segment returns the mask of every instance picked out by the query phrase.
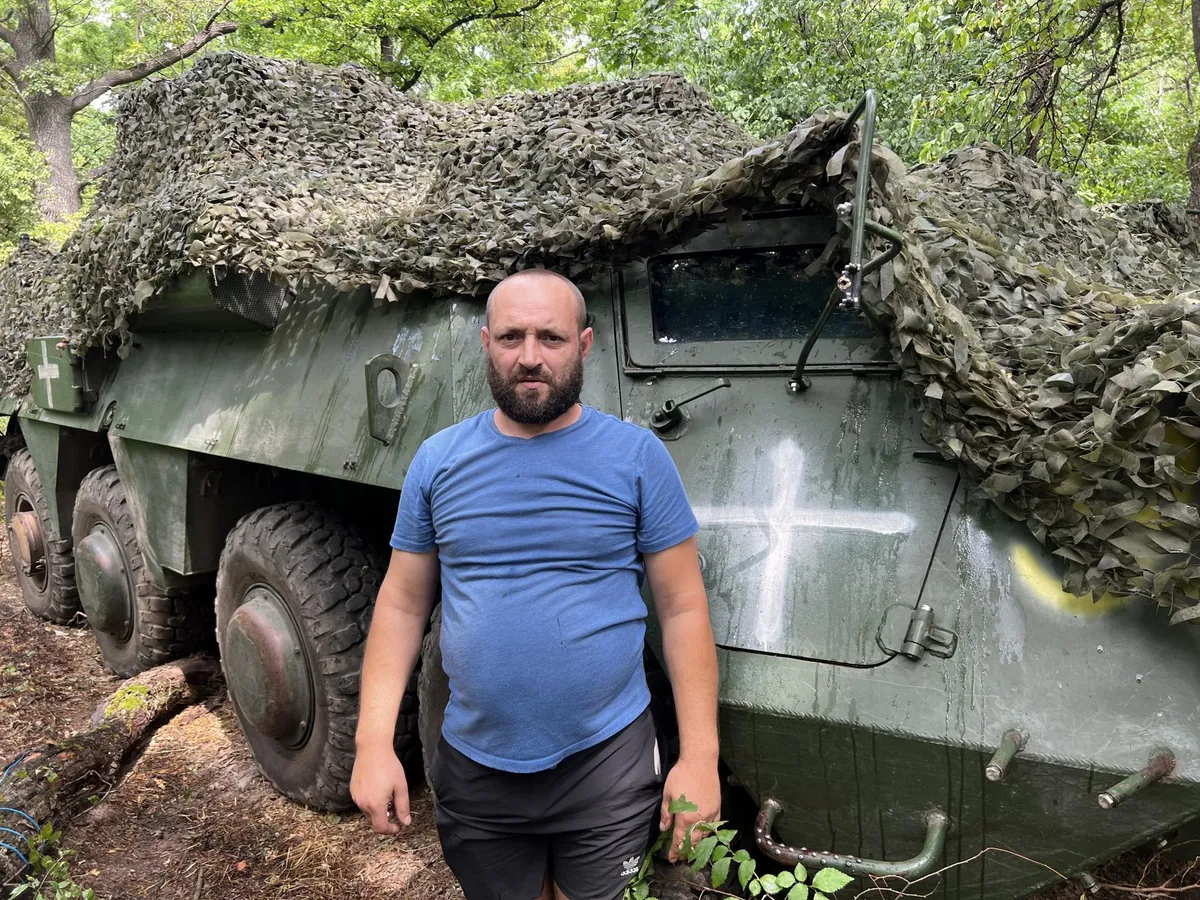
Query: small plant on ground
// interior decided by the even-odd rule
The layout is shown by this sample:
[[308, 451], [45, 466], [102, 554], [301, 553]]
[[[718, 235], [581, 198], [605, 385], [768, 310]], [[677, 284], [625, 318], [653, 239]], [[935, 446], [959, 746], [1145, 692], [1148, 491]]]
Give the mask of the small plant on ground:
[[[738, 897], [746, 895], [731, 893], [734, 882], [751, 897], [778, 897], [782, 900], [831, 900], [830, 895], [847, 885], [853, 878], [834, 868], [827, 867], [815, 872], [810, 881], [806, 868], [801, 864], [776, 874], [758, 874], [756, 860], [744, 849], [733, 850], [732, 843], [737, 834], [737, 830], [722, 828], [727, 822], [723, 821], [697, 823], [685, 838], [681, 854], [696, 872], [711, 865], [710, 876], [712, 891], [726, 897]], [[673, 833], [669, 830], [661, 833], [646, 855], [638, 873], [625, 889], [624, 900], [656, 900], [650, 893], [650, 878], [655, 860]], [[670, 804], [669, 811], [672, 815], [697, 811], [697, 806], [682, 796]], [[693, 842], [692, 833], [704, 836]]]
[[58, 849], [57, 844], [62, 835], [50, 823], [42, 827], [28, 855], [30, 867], [23, 881], [11, 889], [6, 900], [98, 900], [92, 888], [83, 888], [76, 883], [69, 870], [69, 860], [74, 855], [73, 851]]

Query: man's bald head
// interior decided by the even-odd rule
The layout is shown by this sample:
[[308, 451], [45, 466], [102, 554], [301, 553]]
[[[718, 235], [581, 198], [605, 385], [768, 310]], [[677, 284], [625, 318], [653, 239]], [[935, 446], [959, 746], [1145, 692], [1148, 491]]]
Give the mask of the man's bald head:
[[546, 269], [526, 269], [505, 278], [494, 287], [488, 297], [486, 310], [488, 326], [491, 325], [493, 308], [498, 299], [502, 299], [506, 296], [511, 296], [510, 292], [520, 292], [523, 288], [540, 281], [557, 283], [576, 305], [578, 326], [581, 333], [587, 326], [587, 311], [584, 297], [578, 287], [569, 279], [564, 276]]

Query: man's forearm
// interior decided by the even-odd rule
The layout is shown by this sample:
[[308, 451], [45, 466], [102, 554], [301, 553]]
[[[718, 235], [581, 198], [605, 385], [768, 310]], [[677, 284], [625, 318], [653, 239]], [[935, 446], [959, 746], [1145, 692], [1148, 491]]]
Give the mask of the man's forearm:
[[660, 621], [664, 653], [671, 682], [680, 736], [680, 757], [688, 759], [716, 759], [718, 754], [717, 709], [718, 675], [714, 640], [707, 612], [703, 609], [681, 612]]
[[419, 657], [427, 618], [390, 605], [376, 605], [364, 654], [360, 691], [360, 708], [356, 739], [358, 748], [392, 747], [396, 722], [405, 690]]

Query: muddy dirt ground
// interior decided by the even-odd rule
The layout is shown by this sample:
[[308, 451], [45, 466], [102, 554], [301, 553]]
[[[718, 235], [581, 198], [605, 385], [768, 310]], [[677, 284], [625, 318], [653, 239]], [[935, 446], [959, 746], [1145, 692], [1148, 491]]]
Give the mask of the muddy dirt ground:
[[[140, 757], [94, 807], [71, 822], [55, 823], [65, 832], [64, 846], [75, 853], [69, 864], [73, 878], [105, 900], [151, 897], [157, 900], [292, 900], [369, 900], [455, 898], [463, 896], [442, 858], [432, 820], [431, 797], [423, 786], [413, 790], [413, 826], [397, 838], [374, 836], [360, 815], [326, 815], [303, 809], [280, 798], [257, 770], [223, 692], [205, 704], [187, 709], [157, 731]], [[103, 664], [87, 628], [66, 628], [37, 621], [23, 606], [8, 552], [0, 535], [0, 763], [14, 758], [25, 749], [85, 727], [93, 710], [119, 683]], [[1104, 889], [1100, 897], [1200, 897], [1200, 879], [1193, 865], [1144, 852], [1126, 858], [1097, 873], [1102, 881], [1124, 886]], [[1069, 883], [1041, 893], [1040, 900], [1077, 900], [1081, 886]], [[1138, 884], [1166, 889], [1137, 892]]]

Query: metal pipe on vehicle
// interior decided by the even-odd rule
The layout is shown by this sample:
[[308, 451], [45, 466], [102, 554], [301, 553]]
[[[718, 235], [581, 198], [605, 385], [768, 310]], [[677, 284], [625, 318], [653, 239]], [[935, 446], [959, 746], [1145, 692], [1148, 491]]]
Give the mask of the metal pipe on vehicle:
[[861, 283], [861, 268], [865, 227], [865, 215], [869, 189], [870, 175], [869, 171], [877, 107], [877, 95], [873, 89], [867, 89], [863, 96], [852, 110], [842, 128], [847, 133], [861, 115], [863, 120], [856, 188], [854, 210], [856, 214], [852, 221], [850, 257], [850, 266], [854, 268], [857, 285]]
[[1025, 741], [1025, 736], [1018, 729], [1010, 729], [1004, 733], [999, 747], [985, 769], [985, 776], [989, 781], [997, 782], [1003, 779], [1012, 760], [1023, 748]]
[[1131, 775], [1107, 790], [1100, 793], [1097, 799], [1099, 806], [1104, 809], [1111, 809], [1168, 775], [1173, 771], [1176, 762], [1174, 754], [1167, 750], [1160, 750], [1152, 754], [1146, 766], [1137, 773]]

